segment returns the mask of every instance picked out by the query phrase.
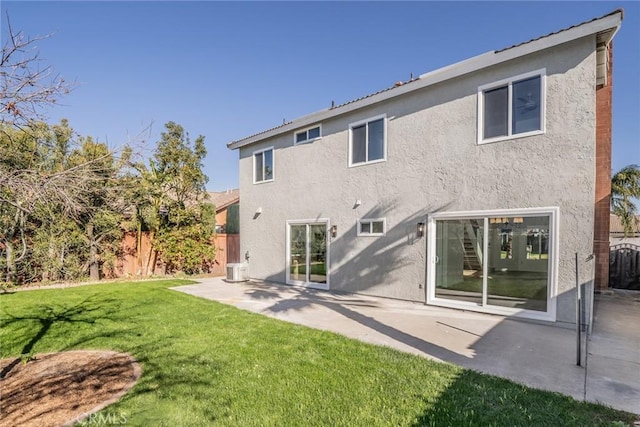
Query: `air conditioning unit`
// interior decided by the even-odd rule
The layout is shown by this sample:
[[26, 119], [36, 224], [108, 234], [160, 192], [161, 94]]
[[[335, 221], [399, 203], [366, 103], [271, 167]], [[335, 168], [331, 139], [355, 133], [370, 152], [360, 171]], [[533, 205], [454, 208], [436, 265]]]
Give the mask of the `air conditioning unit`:
[[249, 280], [248, 268], [248, 264], [244, 263], [232, 263], [226, 265], [226, 280], [230, 282], [243, 282]]

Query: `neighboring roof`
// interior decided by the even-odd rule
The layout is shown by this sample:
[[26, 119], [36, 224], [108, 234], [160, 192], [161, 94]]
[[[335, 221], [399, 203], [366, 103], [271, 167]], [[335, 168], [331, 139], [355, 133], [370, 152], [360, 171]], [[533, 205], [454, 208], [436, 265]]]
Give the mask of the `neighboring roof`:
[[621, 8], [603, 16], [521, 43], [500, 50], [488, 52], [468, 59], [421, 75], [417, 78], [404, 82], [399, 82], [391, 87], [311, 114], [244, 138], [228, 143], [228, 148], [235, 149], [275, 136], [362, 108], [411, 92], [494, 65], [593, 34], [597, 34], [597, 41], [607, 43], [612, 39], [619, 28], [623, 18], [623, 12]]
[[[624, 236], [624, 228], [622, 224], [621, 219], [617, 215], [611, 214], [610, 217], [610, 234], [616, 236]], [[635, 227], [633, 227], [634, 231], [630, 237], [640, 237], [640, 215], [636, 215], [636, 222]]]
[[239, 198], [240, 194], [239, 189], [232, 189], [221, 192], [208, 192], [209, 196], [209, 202], [215, 205], [216, 213], [229, 206], [239, 202]]

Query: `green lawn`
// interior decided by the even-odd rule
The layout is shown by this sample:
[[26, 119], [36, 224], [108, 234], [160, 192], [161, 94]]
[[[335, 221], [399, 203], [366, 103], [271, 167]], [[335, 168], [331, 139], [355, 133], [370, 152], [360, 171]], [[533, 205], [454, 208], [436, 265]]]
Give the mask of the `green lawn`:
[[96, 285], [74, 288], [22, 292], [0, 296], [0, 358], [15, 357], [24, 352], [36, 353], [76, 349], [107, 349], [129, 352], [143, 364], [143, 374], [138, 384], [119, 402], [107, 408], [102, 412], [126, 416], [127, 425], [181, 426], [236, 425], [282, 426], [322, 425], [361, 426], [382, 425], [484, 426], [497, 425], [514, 426], [609, 425], [618, 420], [630, 423], [634, 416], [596, 405], [581, 403], [563, 395], [533, 390], [510, 382], [393, 350], [363, 343], [331, 333], [294, 325], [166, 289], [184, 282], [174, 280]]

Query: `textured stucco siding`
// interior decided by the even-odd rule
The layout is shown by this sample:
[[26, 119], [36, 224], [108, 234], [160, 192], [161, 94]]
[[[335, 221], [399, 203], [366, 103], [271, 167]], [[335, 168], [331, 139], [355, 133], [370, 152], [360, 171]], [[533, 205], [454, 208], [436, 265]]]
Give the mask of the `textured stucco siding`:
[[[575, 285], [574, 256], [576, 252], [585, 258], [593, 249], [595, 109], [595, 38], [590, 36], [418, 91], [322, 123], [323, 138], [313, 143], [294, 146], [291, 132], [240, 149], [241, 227], [241, 254], [249, 253], [250, 277], [285, 283], [286, 247], [286, 221], [325, 218], [338, 228], [337, 236], [330, 241], [330, 286], [332, 290], [341, 290], [425, 302], [426, 238], [416, 239], [416, 223], [425, 221], [429, 213], [439, 211], [461, 211], [559, 206], [560, 212], [557, 318], [558, 322], [574, 322], [575, 310], [573, 289]], [[479, 86], [546, 67], [546, 134], [481, 145], [477, 145], [477, 91]], [[348, 168], [348, 124], [380, 114], [387, 115], [387, 162]], [[253, 185], [253, 151], [274, 146], [274, 182]], [[356, 237], [356, 219], [383, 217], [387, 220], [387, 232], [385, 237]], [[594, 275], [585, 263], [580, 280], [588, 284]], [[262, 214], [254, 218], [257, 207], [262, 207]], [[362, 201], [360, 207], [353, 207], [356, 200]]]

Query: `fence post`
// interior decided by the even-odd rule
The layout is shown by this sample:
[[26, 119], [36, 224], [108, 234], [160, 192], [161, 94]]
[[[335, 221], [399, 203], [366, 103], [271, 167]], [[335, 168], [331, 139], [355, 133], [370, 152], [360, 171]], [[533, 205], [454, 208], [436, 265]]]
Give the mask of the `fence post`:
[[577, 344], [576, 348], [577, 366], [581, 366], [581, 323], [582, 313], [581, 292], [579, 278], [579, 254], [575, 252], [575, 266], [576, 288], [576, 328]]

